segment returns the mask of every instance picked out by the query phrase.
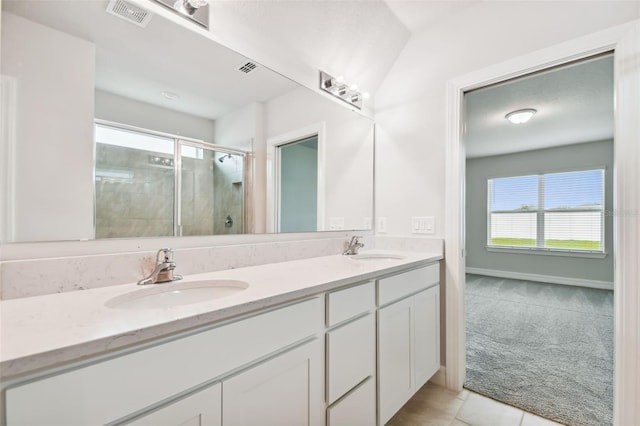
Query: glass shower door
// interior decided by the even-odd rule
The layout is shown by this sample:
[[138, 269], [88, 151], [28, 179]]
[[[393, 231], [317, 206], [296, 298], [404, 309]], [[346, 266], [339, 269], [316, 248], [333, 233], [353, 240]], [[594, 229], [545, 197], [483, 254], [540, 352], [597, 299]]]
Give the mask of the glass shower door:
[[180, 219], [179, 234], [183, 236], [200, 235], [211, 235], [240, 234], [244, 232], [244, 155], [236, 153], [219, 151], [209, 146], [179, 140], [181, 165], [180, 172], [180, 186], [179, 215]]
[[95, 129], [96, 142], [95, 181], [95, 238], [123, 238], [169, 236], [174, 235], [175, 143], [173, 139], [102, 124], [96, 124]]

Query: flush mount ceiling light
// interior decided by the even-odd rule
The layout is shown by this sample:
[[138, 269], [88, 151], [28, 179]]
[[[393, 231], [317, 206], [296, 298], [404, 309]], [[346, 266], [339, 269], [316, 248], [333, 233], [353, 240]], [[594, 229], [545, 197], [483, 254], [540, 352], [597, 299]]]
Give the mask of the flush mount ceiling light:
[[537, 110], [528, 108], [530, 109], [522, 109], [513, 111], [505, 115], [505, 118], [509, 120], [512, 124], [522, 124], [527, 122], [536, 114]]
[[359, 109], [362, 108], [363, 99], [368, 98], [369, 97], [368, 93], [363, 94], [357, 90], [357, 86], [353, 84], [350, 85], [345, 82], [343, 77], [334, 77], [327, 73], [320, 70], [320, 88], [324, 91]]

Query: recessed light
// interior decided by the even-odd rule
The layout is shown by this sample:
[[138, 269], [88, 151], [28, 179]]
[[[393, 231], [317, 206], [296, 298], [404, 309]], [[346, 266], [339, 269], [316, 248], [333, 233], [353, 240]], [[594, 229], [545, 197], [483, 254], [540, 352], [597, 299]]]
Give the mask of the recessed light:
[[522, 124], [527, 122], [536, 114], [537, 110], [533, 109], [521, 109], [519, 110], [513, 111], [505, 115], [505, 116], [511, 123], [516, 124]]
[[169, 100], [174, 100], [179, 99], [180, 96], [177, 94], [172, 92], [166, 91], [164, 91], [160, 93], [163, 97]]

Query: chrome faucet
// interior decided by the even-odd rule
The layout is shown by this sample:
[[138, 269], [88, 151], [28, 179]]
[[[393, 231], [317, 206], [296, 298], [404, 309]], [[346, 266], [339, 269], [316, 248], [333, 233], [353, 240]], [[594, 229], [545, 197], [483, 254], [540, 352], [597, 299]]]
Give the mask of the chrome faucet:
[[360, 236], [353, 236], [348, 244], [346, 250], [341, 254], [346, 255], [357, 255], [360, 248], [364, 247], [363, 243], [359, 242], [359, 238], [363, 238]]
[[143, 285], [168, 282], [179, 280], [183, 278], [181, 275], [174, 274], [173, 272], [176, 267], [176, 263], [173, 260], [173, 249], [169, 248], [162, 248], [157, 252], [156, 261], [156, 265], [150, 275], [137, 282], [138, 285]]

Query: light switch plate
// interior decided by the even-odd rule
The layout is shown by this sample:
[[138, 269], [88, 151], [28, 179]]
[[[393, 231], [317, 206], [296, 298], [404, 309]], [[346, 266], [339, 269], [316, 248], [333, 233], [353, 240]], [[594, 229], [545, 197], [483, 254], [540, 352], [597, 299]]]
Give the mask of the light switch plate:
[[387, 221], [386, 217], [378, 217], [377, 220], [376, 233], [386, 233], [387, 231]]
[[433, 216], [421, 217], [417, 217], [415, 216], [411, 218], [411, 227], [412, 233], [417, 234], [435, 234], [434, 218]]
[[363, 229], [367, 230], [371, 230], [372, 228], [372, 218], [370, 217], [365, 217], [363, 223]]

